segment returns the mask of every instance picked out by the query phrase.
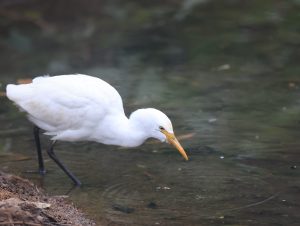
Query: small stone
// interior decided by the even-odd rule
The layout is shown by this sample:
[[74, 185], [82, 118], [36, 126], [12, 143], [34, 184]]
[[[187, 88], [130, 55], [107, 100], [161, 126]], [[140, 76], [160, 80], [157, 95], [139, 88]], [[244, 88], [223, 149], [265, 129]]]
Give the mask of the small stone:
[[212, 123], [217, 121], [217, 119], [215, 118], [211, 118], [207, 120], [209, 121], [207, 122]]
[[195, 198], [197, 200], [203, 199], [204, 197], [200, 195], [196, 195]]
[[166, 186], [160, 187], [162, 186], [158, 186], [157, 185], [156, 190], [170, 190], [171, 188]]
[[130, 213], [134, 212], [134, 210], [136, 209], [125, 206], [123, 206], [118, 204], [114, 204], [112, 207], [114, 210], [125, 213], [129, 214]]
[[222, 65], [221, 65], [218, 67], [217, 68], [218, 71], [223, 71], [228, 70], [232, 67], [228, 64], [224, 64]]
[[146, 165], [141, 164], [137, 164], [138, 169], [139, 168], [143, 168], [143, 169], [147, 168]]
[[41, 222], [43, 221], [43, 217], [41, 216], [37, 216], [37, 220]]
[[289, 82], [288, 84], [289, 88], [295, 88], [296, 86], [297, 85], [293, 82]]
[[157, 204], [154, 202], [150, 202], [147, 206], [148, 208], [155, 209], [157, 208]]

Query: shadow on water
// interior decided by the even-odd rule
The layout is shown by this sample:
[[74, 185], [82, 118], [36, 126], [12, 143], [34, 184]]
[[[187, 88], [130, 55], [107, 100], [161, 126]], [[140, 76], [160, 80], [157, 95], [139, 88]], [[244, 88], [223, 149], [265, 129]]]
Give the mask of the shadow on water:
[[[150, 141], [138, 148], [128, 149], [93, 143], [72, 144], [63, 142], [57, 144], [57, 153], [84, 184], [81, 188], [72, 189], [72, 184], [53, 162], [46, 158], [47, 175], [43, 178], [34, 173], [27, 173], [37, 169], [31, 125], [5, 97], [0, 97], [0, 121], [2, 127], [0, 133], [0, 170], [15, 173], [31, 179], [54, 195], [68, 194], [74, 202], [100, 223], [113, 225], [298, 225], [300, 212], [299, 150], [300, 145], [299, 112], [300, 83], [298, 62], [294, 59], [299, 59], [299, 1], [286, 2], [254, 1], [250, 3], [214, 1], [206, 0], [147, 4], [136, 1], [122, 3], [111, 1], [103, 4], [101, 9], [97, 8], [97, 1], [92, 1], [88, 7], [77, 2], [71, 7], [77, 16], [62, 13], [59, 9], [66, 7], [63, 2], [59, 5], [31, 6], [26, 0], [22, 6], [4, 0], [0, 14], [3, 19], [1, 38], [1, 91], [10, 82], [37, 74], [56, 74], [80, 72], [101, 77], [115, 86], [123, 97], [127, 115], [137, 108], [152, 106], [162, 110], [170, 116], [177, 134], [192, 160], [185, 162], [177, 152], [166, 144]], [[49, 145], [48, 137], [43, 137], [44, 149]], [[46, 11], [52, 9], [53, 13], [46, 17]]]

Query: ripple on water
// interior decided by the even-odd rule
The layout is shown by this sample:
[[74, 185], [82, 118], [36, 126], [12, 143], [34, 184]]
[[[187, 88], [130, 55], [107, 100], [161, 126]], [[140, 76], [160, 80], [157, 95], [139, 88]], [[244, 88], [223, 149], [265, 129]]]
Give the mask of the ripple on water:
[[225, 212], [238, 210], [254, 203], [262, 201], [273, 195], [277, 192], [265, 181], [258, 176], [247, 174], [243, 172], [237, 172], [237, 169], [233, 167], [225, 171], [221, 163], [217, 163], [207, 158], [200, 161], [192, 161], [179, 167], [175, 164], [168, 163], [168, 168], [159, 165], [145, 176], [145, 172], [124, 175], [111, 183], [104, 191], [101, 197], [102, 209], [105, 218], [113, 222], [118, 222], [122, 224], [152, 225], [156, 223], [165, 224], [172, 222], [172, 225], [176, 224], [180, 225], [184, 222], [188, 222], [192, 225], [204, 219], [218, 218]]

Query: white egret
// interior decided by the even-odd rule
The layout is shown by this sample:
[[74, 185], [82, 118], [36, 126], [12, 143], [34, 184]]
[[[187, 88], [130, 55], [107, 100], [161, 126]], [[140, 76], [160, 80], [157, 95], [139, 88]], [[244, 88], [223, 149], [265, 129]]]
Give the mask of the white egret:
[[173, 131], [172, 124], [168, 117], [160, 111], [154, 108], [140, 109], [135, 111], [127, 118], [124, 112], [122, 100], [115, 88], [99, 78], [80, 74], [72, 74], [70, 75], [48, 76], [38, 77], [33, 79], [32, 83], [16, 85], [12, 84], [7, 85], [6, 89], [7, 97], [15, 103], [21, 110], [26, 112], [29, 120], [35, 124], [34, 134], [38, 157], [40, 174], [45, 174], [44, 166], [39, 136], [39, 129], [44, 130], [46, 135], [51, 136], [52, 143], [47, 151], [49, 155], [57, 164], [73, 181], [77, 185], [81, 184], [79, 180], [62, 164], [55, 154], [53, 149], [55, 142], [59, 140], [66, 141], [94, 141], [105, 144], [112, 145], [117, 145], [127, 147], [133, 147], [141, 145], [145, 140], [151, 137], [159, 140], [162, 142], [167, 142], [175, 146], [183, 157], [188, 160], [186, 153], [176, 138]]

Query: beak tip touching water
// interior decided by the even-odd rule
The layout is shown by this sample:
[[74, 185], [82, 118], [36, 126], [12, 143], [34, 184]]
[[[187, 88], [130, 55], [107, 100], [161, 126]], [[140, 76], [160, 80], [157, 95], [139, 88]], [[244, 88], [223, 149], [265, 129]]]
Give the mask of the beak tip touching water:
[[163, 133], [166, 135], [167, 139], [167, 141], [175, 147], [187, 162], [189, 159], [185, 151], [175, 136], [176, 135], [167, 132]]
[[188, 156], [184, 156], [184, 158], [186, 161], [190, 161], [189, 160]]
[[176, 148], [186, 161], [190, 160], [189, 159], [185, 151], [175, 136], [174, 133], [171, 133], [167, 131], [164, 129], [162, 129], [161, 132], [165, 135], [168, 142], [169, 143], [171, 144]]
[[186, 153], [185, 154], [185, 150], [182, 154], [182, 152], [180, 152], [183, 157], [187, 162], [189, 159]]

